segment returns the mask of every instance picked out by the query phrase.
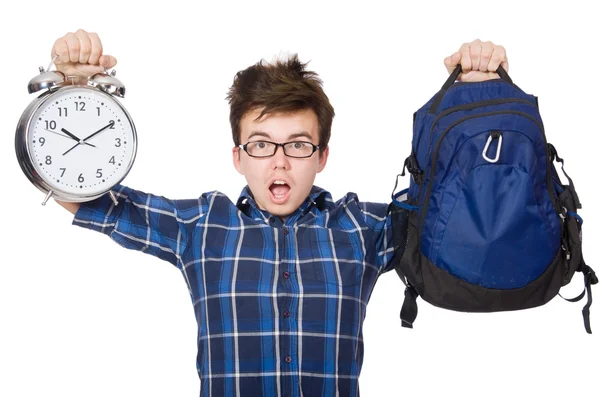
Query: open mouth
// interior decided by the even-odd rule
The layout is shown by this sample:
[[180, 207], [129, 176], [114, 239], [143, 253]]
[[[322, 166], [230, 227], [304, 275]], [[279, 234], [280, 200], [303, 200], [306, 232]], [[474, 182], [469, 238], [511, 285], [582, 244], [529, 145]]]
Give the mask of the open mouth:
[[282, 181], [275, 181], [270, 185], [269, 190], [271, 194], [271, 199], [274, 203], [281, 204], [287, 201], [289, 194], [291, 190], [290, 186], [286, 183]]

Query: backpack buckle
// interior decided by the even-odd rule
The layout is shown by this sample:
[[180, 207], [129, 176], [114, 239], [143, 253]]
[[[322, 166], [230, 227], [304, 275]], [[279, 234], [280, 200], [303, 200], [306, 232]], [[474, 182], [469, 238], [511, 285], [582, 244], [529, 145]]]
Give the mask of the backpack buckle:
[[416, 158], [416, 156], [413, 151], [410, 156], [405, 159], [403, 170], [400, 175], [403, 176], [405, 175], [405, 169], [407, 169], [412, 176], [417, 184], [422, 184], [423, 180], [423, 171], [419, 167]]
[[560, 218], [562, 218], [562, 220], [565, 220], [567, 215], [568, 210], [567, 209], [567, 208], [563, 206], [563, 208], [562, 206], [563, 212], [559, 214]]

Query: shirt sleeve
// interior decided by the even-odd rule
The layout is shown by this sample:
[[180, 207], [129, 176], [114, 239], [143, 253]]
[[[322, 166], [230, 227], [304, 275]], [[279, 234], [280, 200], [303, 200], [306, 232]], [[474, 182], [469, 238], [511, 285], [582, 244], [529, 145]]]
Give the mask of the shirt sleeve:
[[406, 240], [406, 233], [408, 222], [406, 211], [400, 209], [394, 208], [393, 204], [389, 204], [365, 202], [361, 202], [359, 205], [364, 216], [364, 220], [374, 233], [373, 239], [376, 251], [375, 265], [384, 273], [392, 270], [397, 259], [401, 257], [404, 252]]
[[186, 248], [198, 221], [206, 211], [206, 203], [201, 197], [197, 199], [173, 200], [139, 191], [117, 184], [112, 190], [118, 202], [116, 207], [108, 194], [89, 202], [81, 203], [72, 223], [78, 226], [104, 233], [120, 245], [128, 249], [138, 250], [155, 256], [181, 268], [181, 257]]

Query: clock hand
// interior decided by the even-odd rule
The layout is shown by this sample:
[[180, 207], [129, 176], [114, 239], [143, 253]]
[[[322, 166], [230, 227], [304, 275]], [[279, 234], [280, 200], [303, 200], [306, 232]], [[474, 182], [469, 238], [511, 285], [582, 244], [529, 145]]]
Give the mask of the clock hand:
[[65, 135], [64, 135], [52, 130], [44, 129], [46, 131], [53, 133], [62, 137], [68, 138], [69, 139], [73, 139], [69, 137]]
[[69, 149], [64, 153], [63, 152], [63, 156], [65, 155], [76, 147], [81, 143], [88, 144], [86, 141], [96, 135], [108, 128], [114, 125], [114, 121], [111, 121], [105, 126], [90, 135], [82, 140], [79, 141], [79, 142]]
[[91, 138], [108, 128], [113, 126], [114, 125], [114, 121], [111, 120], [111, 122], [105, 126], [98, 130], [82, 140], [83, 143], [86, 143], [87, 140]]
[[84, 143], [90, 146], [95, 147], [95, 146], [86, 142], [82, 142], [81, 139], [76, 136], [65, 129], [63, 128], [61, 128], [61, 131], [68, 135], [70, 138], [75, 140], [79, 142], [80, 143]]
[[64, 151], [63, 156], [70, 152], [72, 150], [76, 147], [79, 146], [80, 142], [77, 143], [65, 152]]
[[71, 138], [79, 142], [81, 139], [76, 136], [65, 129], [63, 128], [61, 128], [61, 131], [68, 135]]
[[[68, 139], [72, 139], [71, 137], [64, 135], [52, 130], [44, 129], [44, 130], [55, 134], [59, 136], [64, 137]], [[95, 145], [85, 142], [85, 144], [90, 145], [88, 146], [96, 147]]]

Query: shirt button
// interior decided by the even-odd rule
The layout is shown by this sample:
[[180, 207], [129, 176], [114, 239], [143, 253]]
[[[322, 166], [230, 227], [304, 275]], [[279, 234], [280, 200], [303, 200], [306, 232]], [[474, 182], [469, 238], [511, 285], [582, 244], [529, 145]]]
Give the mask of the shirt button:
[[285, 359], [286, 363], [291, 363], [292, 359], [291, 356], [286, 356]]
[[290, 312], [286, 310], [283, 314], [284, 317], [286, 318], [290, 317]]
[[283, 277], [286, 279], [288, 279], [290, 275], [290, 273], [286, 271], [284, 272], [283, 273]]
[[284, 227], [283, 230], [284, 235], [287, 235], [289, 232], [287, 227]]

